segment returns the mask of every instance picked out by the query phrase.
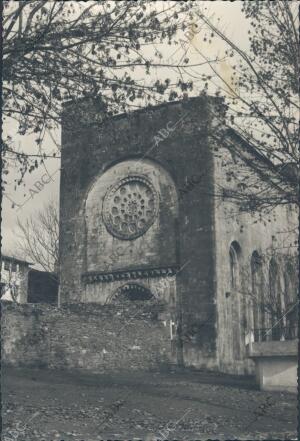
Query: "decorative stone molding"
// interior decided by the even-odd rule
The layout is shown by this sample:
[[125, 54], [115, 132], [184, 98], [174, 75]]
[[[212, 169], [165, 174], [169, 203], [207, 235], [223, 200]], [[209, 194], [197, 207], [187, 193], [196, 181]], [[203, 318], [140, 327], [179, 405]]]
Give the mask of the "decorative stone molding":
[[159, 196], [150, 180], [142, 176], [133, 175], [122, 179], [108, 189], [103, 202], [103, 220], [106, 227], [110, 234], [120, 239], [127, 240], [132, 240], [144, 234], [151, 226], [157, 217], [159, 204]]
[[120, 270], [109, 272], [95, 272], [93, 271], [82, 274], [82, 281], [88, 284], [100, 282], [102, 283], [106, 283], [120, 280], [137, 279], [148, 278], [163, 277], [167, 277], [175, 275], [179, 269], [179, 264], [174, 266], [155, 268], [139, 269], [127, 270]]

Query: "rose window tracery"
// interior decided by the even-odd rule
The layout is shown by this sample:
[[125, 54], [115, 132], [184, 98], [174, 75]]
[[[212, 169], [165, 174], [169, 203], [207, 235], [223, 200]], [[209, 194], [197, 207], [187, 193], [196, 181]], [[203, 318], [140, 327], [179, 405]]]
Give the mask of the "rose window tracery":
[[119, 181], [108, 190], [104, 198], [103, 207], [103, 219], [107, 229], [111, 234], [121, 239], [134, 239], [145, 233], [153, 223], [157, 215], [158, 207], [158, 195], [152, 183], [147, 178], [140, 176], [129, 176]]

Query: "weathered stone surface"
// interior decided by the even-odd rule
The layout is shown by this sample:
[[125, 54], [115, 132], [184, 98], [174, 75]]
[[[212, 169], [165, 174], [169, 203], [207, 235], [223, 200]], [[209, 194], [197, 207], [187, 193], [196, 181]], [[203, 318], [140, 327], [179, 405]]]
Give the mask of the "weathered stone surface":
[[[254, 362], [249, 358], [246, 349], [246, 335], [252, 329], [260, 326], [255, 326], [252, 300], [254, 295], [251, 271], [251, 256], [255, 252], [264, 257], [263, 269], [264, 273], [264, 285], [261, 289], [262, 297], [269, 288], [269, 264], [272, 256], [275, 256], [278, 262], [281, 293], [285, 292], [285, 267], [289, 257], [296, 254], [295, 242], [297, 238], [297, 207], [289, 205], [275, 207], [267, 213], [263, 213], [260, 218], [259, 213], [240, 212], [235, 202], [225, 199], [221, 204], [219, 199], [215, 199], [214, 217], [215, 239], [215, 288], [218, 311], [217, 325], [218, 329], [217, 350], [220, 369], [224, 372], [243, 374], [244, 373], [255, 373]], [[227, 164], [232, 162], [232, 171], [241, 166], [238, 160], [230, 155], [222, 145], [212, 144], [219, 149], [214, 162], [214, 180], [216, 186], [226, 183], [236, 190], [238, 184], [233, 178], [229, 184], [226, 180], [227, 174], [230, 170], [229, 166], [224, 166], [224, 157]], [[232, 290], [229, 258], [229, 252], [232, 242], [239, 246], [238, 261], [238, 286]], [[297, 285], [292, 288], [295, 303], [297, 296]], [[294, 268], [295, 274], [298, 269]], [[260, 302], [264, 300], [256, 299]]]
[[[197, 353], [198, 365], [212, 367], [216, 365], [216, 324], [214, 290], [213, 242], [214, 238], [213, 230], [205, 228], [213, 223], [213, 201], [210, 195], [213, 187], [213, 158], [209, 143], [208, 134], [213, 120], [212, 111], [218, 100], [200, 97], [187, 101], [179, 102], [114, 117], [99, 124], [94, 123], [96, 110], [91, 102], [86, 108], [91, 124], [76, 119], [76, 113], [69, 107], [65, 109], [62, 140], [61, 211], [60, 210], [61, 234], [60, 244], [61, 254], [61, 299], [63, 303], [86, 302], [106, 303], [126, 280], [121, 281], [127, 273], [126, 282], [136, 281], [151, 291], [156, 297], [168, 303], [177, 327], [184, 328], [193, 322], [193, 335], [187, 339], [185, 349], [188, 361], [190, 352]], [[117, 237], [107, 230], [103, 216], [103, 205], [110, 191], [123, 180], [138, 175], [150, 181], [159, 198], [158, 211], [153, 223], [141, 236], [128, 240]], [[187, 197], [179, 198], [179, 188], [185, 188], [190, 176], [201, 177], [201, 182], [197, 182], [197, 189], [191, 189]], [[167, 286], [163, 285], [164, 277], [173, 275], [168, 269], [174, 267], [179, 268], [174, 277]], [[77, 132], [68, 130], [69, 118], [76, 122]], [[153, 274], [152, 268], [156, 268], [159, 273]], [[128, 201], [124, 201], [125, 212]], [[109, 272], [109, 275], [96, 275]]]
[[[91, 100], [67, 106], [63, 117], [60, 227], [61, 303], [109, 303], [124, 284], [137, 283], [145, 290], [150, 290], [155, 298], [166, 303], [175, 334], [181, 336], [177, 346], [177, 361], [182, 364], [221, 370], [225, 372], [241, 374], [254, 372], [254, 364], [246, 355], [246, 335], [254, 327], [253, 310], [248, 294], [252, 291], [250, 277], [241, 274], [241, 268], [249, 267], [249, 259], [254, 251], [271, 255], [288, 247], [285, 231], [291, 231], [297, 224], [297, 214], [292, 206], [278, 207], [267, 218], [257, 222], [251, 214], [239, 213], [236, 204], [215, 197], [227, 179], [232, 167], [239, 168], [239, 164], [215, 137], [216, 126], [220, 120], [220, 100], [208, 97], [199, 97], [103, 119], [101, 109]], [[239, 248], [239, 285], [231, 289], [230, 248], [233, 243]], [[146, 213], [141, 193], [148, 190], [149, 194], [144, 200], [146, 204], [153, 204], [153, 213]], [[77, 104], [84, 110], [84, 120], [77, 116], [83, 112], [76, 112]], [[127, 190], [134, 202], [123, 199]], [[282, 270], [280, 284], [284, 286], [284, 275]], [[134, 181], [139, 182], [134, 191]]]
[[45, 367], [59, 369], [82, 369], [97, 372], [113, 371], [125, 369], [134, 370], [144, 370], [166, 368], [171, 361], [169, 329], [166, 323], [158, 318], [164, 309], [162, 305], [142, 302], [132, 302], [128, 305], [117, 306], [111, 305], [105, 306], [90, 304], [69, 305], [59, 309], [51, 305], [31, 304], [20, 305], [4, 302], [2, 313], [2, 362], [9, 365], [20, 366]]

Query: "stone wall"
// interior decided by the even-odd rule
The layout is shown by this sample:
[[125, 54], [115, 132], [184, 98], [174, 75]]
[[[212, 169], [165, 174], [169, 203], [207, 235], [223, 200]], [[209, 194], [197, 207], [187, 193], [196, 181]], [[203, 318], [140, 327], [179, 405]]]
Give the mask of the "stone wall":
[[[261, 290], [269, 290], [268, 281], [268, 267], [270, 260], [273, 256], [278, 260], [280, 276], [280, 291], [284, 291], [285, 287], [284, 274], [286, 265], [291, 257], [295, 257], [297, 252], [297, 237], [298, 211], [296, 207], [288, 205], [275, 207], [269, 212], [257, 213], [239, 212], [238, 205], [231, 200], [222, 200], [215, 198], [214, 222], [215, 228], [215, 262], [216, 288], [216, 299], [218, 307], [217, 336], [217, 353], [219, 369], [225, 372], [236, 374], [254, 374], [254, 362], [247, 357], [246, 348], [247, 336], [254, 327], [254, 316], [253, 291], [251, 269], [251, 255], [256, 252], [263, 257], [264, 285]], [[214, 171], [216, 192], [220, 186], [236, 188], [236, 183], [233, 179], [228, 183], [227, 174], [236, 167], [245, 168], [236, 158], [230, 156], [227, 150], [218, 144], [218, 156], [216, 155]], [[232, 243], [237, 247], [237, 264], [236, 271], [237, 285], [234, 289], [231, 285], [230, 259], [229, 252]], [[294, 283], [292, 290], [295, 301], [297, 297], [297, 288]], [[226, 158], [226, 166], [224, 166], [224, 158]], [[231, 167], [227, 164], [231, 162]], [[296, 275], [296, 266], [294, 270]]]
[[[76, 103], [65, 106], [62, 129], [62, 162], [60, 212], [60, 249], [61, 303], [92, 302], [104, 303], [118, 285], [119, 275], [115, 273], [120, 270], [128, 283], [135, 281], [141, 271], [167, 271], [171, 266], [171, 273], [175, 279], [175, 288], [162, 294], [164, 301], [173, 297], [176, 310], [173, 318], [177, 327], [184, 333], [182, 352], [185, 364], [212, 368], [216, 366], [216, 309], [214, 263], [214, 203], [211, 195], [213, 187], [213, 156], [208, 135], [215, 125], [215, 112], [220, 113], [218, 100], [207, 97], [199, 97], [179, 102], [171, 103], [122, 115], [117, 115], [103, 121], [101, 111], [93, 100]], [[101, 216], [104, 199], [103, 191], [113, 184], [114, 180], [123, 179], [127, 175], [138, 173], [151, 180], [159, 196], [160, 205], [157, 219], [145, 234], [137, 239], [122, 242], [114, 237], [108, 238]], [[142, 276], [146, 287], [154, 290], [153, 295], [159, 294], [162, 274], [150, 274], [151, 284], [148, 279], [149, 275], [145, 272]], [[107, 259], [117, 251], [120, 257], [112, 262], [112, 268], [106, 269]], [[132, 250], [132, 258], [124, 251], [125, 246]], [[103, 285], [103, 272], [109, 281]], [[138, 270], [136, 275], [129, 272], [131, 268]]]
[[[158, 300], [166, 302], [174, 327], [182, 338], [177, 350], [181, 355], [180, 363], [189, 366], [214, 369], [240, 374], [253, 372], [253, 362], [247, 359], [245, 348], [246, 335], [253, 326], [249, 302], [244, 293], [248, 293], [251, 282], [249, 274], [233, 290], [230, 281], [229, 249], [232, 243], [238, 244], [240, 269], [247, 266], [253, 252], [271, 253], [279, 247], [287, 248], [286, 234], [294, 225], [295, 213], [288, 207], [278, 209], [258, 223], [251, 214], [240, 215], [237, 206], [215, 196], [225, 182], [228, 187], [228, 166], [224, 166], [224, 159], [228, 152], [222, 145], [221, 137], [216, 138], [217, 126], [224, 115], [220, 100], [208, 97], [197, 97], [107, 118], [95, 100], [85, 100], [65, 106], [62, 129], [62, 164], [60, 210], [60, 249], [61, 303], [108, 303], [124, 283], [138, 283], [142, 288], [149, 289]], [[150, 180], [157, 196], [158, 208], [154, 205], [155, 219], [142, 235], [135, 237], [120, 237], [112, 232], [105, 221], [107, 196], [125, 179], [131, 180], [137, 175], [145, 183]], [[112, 198], [116, 204], [120, 195], [116, 192]], [[171, 283], [164, 284], [168, 274]], [[229, 157], [227, 162], [233, 163], [235, 159]], [[112, 206], [112, 211], [120, 208]]]
[[135, 302], [129, 306], [82, 304], [65, 306], [59, 309], [51, 305], [31, 304], [18, 305], [8, 302], [2, 302], [2, 362], [7, 365], [44, 367], [56, 369], [83, 369], [95, 372], [106, 372], [126, 369], [135, 370], [162, 369], [167, 368], [171, 360], [171, 349], [169, 323], [163, 312], [164, 306]]

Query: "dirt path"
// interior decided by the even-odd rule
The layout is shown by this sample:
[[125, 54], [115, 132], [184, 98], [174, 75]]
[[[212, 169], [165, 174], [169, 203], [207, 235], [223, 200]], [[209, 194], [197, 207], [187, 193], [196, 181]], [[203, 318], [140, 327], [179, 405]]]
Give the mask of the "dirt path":
[[229, 376], [204, 373], [135, 373], [125, 372], [108, 376], [40, 370], [18, 369], [3, 369], [2, 373], [3, 429], [2, 441], [59, 441], [93, 441], [103, 439], [158, 439], [197, 440], [216, 439], [296, 439], [297, 413], [297, 402], [296, 395], [284, 393], [269, 393], [256, 390], [251, 382]]

